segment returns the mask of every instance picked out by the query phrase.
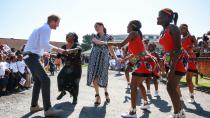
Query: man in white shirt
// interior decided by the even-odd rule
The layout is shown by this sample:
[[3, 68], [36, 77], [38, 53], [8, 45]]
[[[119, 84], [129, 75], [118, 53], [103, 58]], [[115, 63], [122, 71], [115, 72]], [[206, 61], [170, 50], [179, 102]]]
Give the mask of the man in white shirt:
[[48, 17], [48, 20], [46, 24], [45, 24], [41, 27], [37, 29], [35, 29], [29, 38], [25, 47], [24, 52], [24, 57], [23, 57], [26, 64], [30, 70], [32, 74], [34, 82], [33, 90], [32, 95], [32, 99], [30, 111], [32, 112], [36, 112], [42, 110], [43, 110], [43, 108], [39, 107], [38, 102], [39, 95], [40, 91], [40, 88], [42, 91], [43, 103], [44, 107], [44, 111], [45, 116], [60, 116], [63, 112], [63, 110], [57, 110], [53, 108], [52, 108], [50, 100], [50, 79], [44, 70], [39, 60], [45, 51], [48, 52], [53, 50], [54, 51], [61, 53], [66, 53], [66, 51], [60, 48], [54, 46], [49, 43], [51, 33], [51, 29], [55, 29], [54, 30], [59, 26], [60, 19], [59, 17], [55, 15], [52, 15]]

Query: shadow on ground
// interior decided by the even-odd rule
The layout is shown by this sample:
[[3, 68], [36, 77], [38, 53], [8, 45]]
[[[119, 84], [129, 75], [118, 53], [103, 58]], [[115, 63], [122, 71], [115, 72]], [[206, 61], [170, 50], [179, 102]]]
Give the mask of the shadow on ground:
[[[124, 96], [124, 100], [123, 103], [131, 102], [131, 89], [130, 88], [126, 88], [125, 94], [127, 94]], [[140, 90], [138, 88], [137, 93], [137, 106], [139, 106], [143, 103], [141, 103], [141, 99], [142, 99], [140, 94]]]
[[194, 88], [198, 91], [204, 92], [205, 93], [210, 94], [210, 87], [206, 87], [201, 86]]
[[[68, 117], [73, 113], [75, 106], [73, 105], [69, 102], [62, 102], [64, 103], [60, 103], [53, 106], [55, 109], [60, 109], [64, 110], [64, 114], [63, 112], [62, 116], [58, 117], [61, 118], [67, 118]], [[20, 118], [27, 118], [33, 115], [35, 113], [28, 113], [23, 116]], [[31, 118], [43, 118], [45, 117], [39, 116], [34, 116]]]
[[149, 118], [149, 114], [152, 112], [148, 110], [143, 110], [142, 115], [141, 114], [140, 118]]
[[200, 104], [196, 103], [197, 102], [192, 103], [195, 107], [195, 109], [188, 108], [185, 104], [186, 103], [182, 102], [184, 110], [187, 112], [195, 114], [199, 116], [209, 118], [210, 116], [210, 111], [208, 111], [204, 110]]
[[91, 107], [84, 106], [81, 111], [79, 115], [79, 118], [105, 118], [106, 114], [106, 107], [107, 103], [105, 101], [103, 105], [104, 106], [94, 107], [95, 106]]
[[157, 98], [155, 99], [154, 100], [150, 94], [148, 97], [150, 101], [150, 104], [154, 104], [155, 107], [159, 109], [159, 111], [164, 112], [170, 112], [172, 107], [170, 106], [168, 106], [168, 102], [160, 98], [162, 97], [159, 96], [154, 98]]

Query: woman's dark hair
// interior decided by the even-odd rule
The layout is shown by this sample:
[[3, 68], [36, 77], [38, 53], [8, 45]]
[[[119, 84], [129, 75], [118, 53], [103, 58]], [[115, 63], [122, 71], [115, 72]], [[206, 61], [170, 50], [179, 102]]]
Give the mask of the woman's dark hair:
[[74, 43], [78, 43], [78, 35], [77, 34], [73, 32], [69, 32], [66, 36], [66, 40], [67, 39], [72, 36], [73, 36], [74, 42]]
[[180, 29], [184, 27], [187, 28], [187, 33], [189, 33], [190, 34], [188, 30], [188, 25], [186, 24], [181, 24], [180, 27]]
[[95, 26], [98, 25], [103, 26], [104, 29], [103, 30], [106, 35], [107, 31], [106, 28], [105, 28], [103, 23], [101, 22], [97, 22], [96, 21]]
[[177, 12], [173, 12], [171, 9], [167, 8], [164, 9], [160, 11], [162, 12], [168, 16], [169, 16], [169, 22], [172, 23], [170, 22], [174, 21], [174, 25], [177, 25], [178, 17], [178, 13]]
[[186, 24], [181, 24], [180, 27], [184, 27], [188, 28], [188, 25]]
[[131, 20], [129, 24], [131, 25], [131, 26], [133, 30], [138, 32], [141, 38], [143, 37], [142, 34], [141, 30], [140, 30], [142, 26], [140, 21], [136, 20], [132, 20], [132, 22]]

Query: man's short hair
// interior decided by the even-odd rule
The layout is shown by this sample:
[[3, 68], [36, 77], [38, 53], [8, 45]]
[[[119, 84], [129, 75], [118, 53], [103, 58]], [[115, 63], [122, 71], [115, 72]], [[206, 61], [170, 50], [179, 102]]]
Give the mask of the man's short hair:
[[60, 17], [56, 15], [52, 15], [48, 16], [47, 24], [48, 23], [52, 22], [50, 21], [55, 21], [56, 23], [59, 19], [60, 21]]

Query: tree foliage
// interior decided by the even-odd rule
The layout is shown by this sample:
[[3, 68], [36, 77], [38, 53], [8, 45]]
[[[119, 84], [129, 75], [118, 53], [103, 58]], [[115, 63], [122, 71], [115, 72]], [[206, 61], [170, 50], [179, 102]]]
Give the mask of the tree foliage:
[[86, 51], [90, 49], [91, 49], [92, 45], [91, 47], [92, 41], [91, 43], [92, 37], [92, 36], [88, 34], [87, 34], [83, 36], [82, 44], [81, 45], [82, 51]]

